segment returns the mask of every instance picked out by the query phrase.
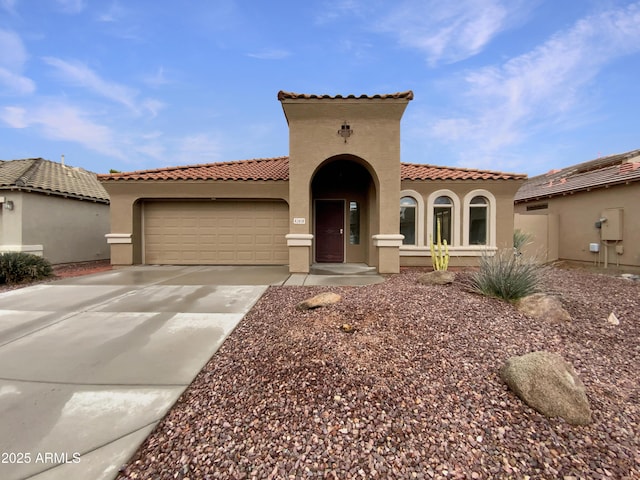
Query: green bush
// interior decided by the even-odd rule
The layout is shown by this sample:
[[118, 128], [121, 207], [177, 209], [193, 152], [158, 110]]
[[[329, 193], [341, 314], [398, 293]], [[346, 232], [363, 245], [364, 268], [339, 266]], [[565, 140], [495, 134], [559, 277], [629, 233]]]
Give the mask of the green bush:
[[469, 282], [472, 290], [485, 295], [497, 297], [510, 301], [514, 301], [539, 291], [544, 267], [532, 259], [527, 259], [512, 249], [504, 249], [496, 252], [494, 256], [485, 255], [481, 257], [479, 270], [471, 274]]
[[5, 284], [11, 284], [42, 279], [50, 276], [54, 273], [49, 261], [41, 257], [32, 254], [20, 252], [9, 252], [0, 254], [0, 283]]

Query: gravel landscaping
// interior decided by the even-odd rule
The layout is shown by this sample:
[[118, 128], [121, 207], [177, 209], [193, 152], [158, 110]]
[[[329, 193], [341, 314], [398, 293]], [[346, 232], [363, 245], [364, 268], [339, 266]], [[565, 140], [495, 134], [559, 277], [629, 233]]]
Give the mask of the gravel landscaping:
[[[459, 281], [447, 286], [427, 286], [416, 283], [421, 273], [413, 269], [389, 277], [384, 284], [361, 287], [271, 287], [235, 330], [122, 472], [118, 479], [231, 479], [360, 478], [559, 479], [640, 478], [640, 282], [576, 270], [551, 269], [545, 278], [545, 290], [558, 295], [573, 319], [570, 323], [554, 324], [526, 317], [506, 302], [467, 292]], [[556, 352], [573, 365], [586, 387], [594, 423], [579, 428], [559, 419], [547, 419], [521, 402], [501, 381], [497, 372], [506, 358], [538, 350]], [[343, 301], [329, 307], [302, 312], [295, 309], [297, 303], [324, 290], [339, 293]], [[616, 327], [606, 321], [612, 311], [621, 322]], [[351, 334], [339, 329], [346, 322], [355, 328]]]

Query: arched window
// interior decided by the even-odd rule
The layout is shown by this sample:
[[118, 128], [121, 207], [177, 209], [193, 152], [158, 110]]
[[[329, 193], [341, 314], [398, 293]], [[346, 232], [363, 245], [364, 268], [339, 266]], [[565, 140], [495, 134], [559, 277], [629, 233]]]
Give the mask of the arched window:
[[489, 201], [483, 196], [474, 196], [471, 200], [469, 206], [469, 245], [487, 245], [488, 221], [488, 209]]
[[453, 209], [453, 202], [451, 198], [447, 196], [439, 196], [434, 200], [433, 215], [433, 242], [437, 242], [438, 238], [437, 234], [438, 222], [440, 225], [440, 229], [441, 239], [444, 243], [445, 239], [448, 245], [452, 245]]
[[482, 247], [496, 247], [496, 200], [494, 195], [490, 191], [482, 189], [476, 189], [467, 193], [464, 198], [463, 238], [464, 245]]
[[416, 235], [417, 203], [415, 199], [411, 197], [406, 196], [401, 198], [400, 203], [400, 233], [404, 236], [403, 245], [416, 245]]

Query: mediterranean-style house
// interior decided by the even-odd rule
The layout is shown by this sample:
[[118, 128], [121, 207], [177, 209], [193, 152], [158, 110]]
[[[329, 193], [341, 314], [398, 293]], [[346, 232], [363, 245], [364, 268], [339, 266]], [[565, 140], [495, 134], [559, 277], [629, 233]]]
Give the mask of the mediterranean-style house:
[[111, 197], [111, 232], [106, 236], [111, 248], [111, 260], [114, 265], [151, 264], [286, 264], [291, 272], [307, 273], [313, 263], [366, 263], [382, 273], [397, 273], [401, 265], [431, 265], [429, 243], [439, 219], [443, 239], [447, 239], [452, 265], [474, 264], [482, 253], [513, 244], [513, 197], [527, 175], [417, 164], [405, 164], [400, 162], [400, 121], [414, 92], [366, 96], [338, 96], [298, 94], [280, 91], [278, 96], [289, 126], [289, 156], [175, 167], [98, 176]]
[[39, 158], [0, 161], [0, 252], [24, 252], [42, 256], [54, 264], [108, 259], [110, 251], [104, 240], [104, 235], [109, 232], [109, 196], [96, 178], [96, 174], [83, 169]]
[[640, 268], [640, 149], [624, 153], [606, 156], [546, 173], [532, 178], [525, 182], [515, 196], [515, 227], [534, 236], [529, 249], [542, 257], [543, 261], [565, 260], [596, 263], [606, 266], [615, 264]]

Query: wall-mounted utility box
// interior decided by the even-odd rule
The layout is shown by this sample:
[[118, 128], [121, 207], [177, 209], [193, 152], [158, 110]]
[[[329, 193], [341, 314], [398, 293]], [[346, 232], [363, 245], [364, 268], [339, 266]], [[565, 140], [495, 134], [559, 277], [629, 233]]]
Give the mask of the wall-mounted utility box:
[[598, 253], [599, 251], [600, 244], [598, 243], [590, 243], [589, 246], [589, 251], [593, 253]]
[[611, 208], [609, 209], [605, 209], [602, 213], [602, 217], [606, 218], [606, 221], [601, 224], [601, 240], [609, 240], [616, 241], [623, 240], [623, 208]]

